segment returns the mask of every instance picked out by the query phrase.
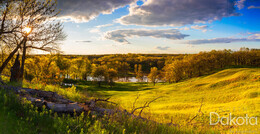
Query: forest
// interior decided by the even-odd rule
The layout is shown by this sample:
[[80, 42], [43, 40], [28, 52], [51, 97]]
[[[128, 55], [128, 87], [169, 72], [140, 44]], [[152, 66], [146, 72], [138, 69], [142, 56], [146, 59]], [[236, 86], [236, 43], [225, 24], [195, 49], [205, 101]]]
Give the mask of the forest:
[[[113, 84], [113, 82], [120, 78], [135, 77], [142, 83], [145, 75], [149, 77], [149, 82], [156, 82], [158, 81], [171, 83], [190, 78], [197, 77], [209, 74], [215, 71], [230, 67], [260, 67], [260, 49], [254, 49], [242, 48], [238, 51], [224, 50], [213, 50], [209, 52], [200, 52], [199, 54], [167, 55], [168, 54], [161, 55], [131, 54], [114, 55], [86, 56], [63, 55], [59, 54], [45, 55], [29, 55], [26, 60], [25, 65], [24, 78], [28, 81], [34, 83], [59, 84], [64, 81], [75, 80], [87, 80], [87, 77], [92, 77], [94, 82], [102, 82], [108, 84]], [[14, 57], [11, 62], [10, 61], [2, 74], [9, 77], [11, 74], [10, 70], [15, 61]], [[5, 57], [3, 54], [1, 62]], [[19, 59], [19, 56], [15, 57]]]

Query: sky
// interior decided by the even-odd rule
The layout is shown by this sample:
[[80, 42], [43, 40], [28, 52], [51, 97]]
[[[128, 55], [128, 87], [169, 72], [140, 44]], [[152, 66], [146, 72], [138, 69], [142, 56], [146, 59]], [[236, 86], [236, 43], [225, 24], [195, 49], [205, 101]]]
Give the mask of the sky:
[[255, 48], [260, 48], [260, 0], [58, 0], [58, 8], [62, 10], [58, 19], [64, 22], [64, 31], [68, 36], [61, 46], [61, 50], [66, 54], [78, 54], [82, 55], [97, 54], [114, 54], [137, 53], [172, 53], [176, 54], [183, 53], [197, 53], [201, 51], [220, 50], [225, 49], [238, 50], [242, 47]]

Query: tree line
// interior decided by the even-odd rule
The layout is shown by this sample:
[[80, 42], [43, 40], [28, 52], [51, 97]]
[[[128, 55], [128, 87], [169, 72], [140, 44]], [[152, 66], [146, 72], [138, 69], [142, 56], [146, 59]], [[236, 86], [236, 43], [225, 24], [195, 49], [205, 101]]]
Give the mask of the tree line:
[[[156, 63], [160, 60], [163, 64], [165, 61], [165, 57], [156, 58], [152, 58], [148, 56], [135, 55], [134, 58], [132, 56], [132, 54], [122, 55], [117, 57], [126, 57], [124, 58], [111, 58], [111, 55], [98, 58], [98, 59], [94, 58], [90, 60], [87, 56], [80, 56], [55, 54], [53, 55], [32, 55], [28, 56], [26, 63], [25, 75], [25, 79], [34, 82], [38, 82], [51, 83], [56, 84], [63, 81], [65, 79], [83, 80], [87, 81], [89, 76], [101, 86], [101, 83], [104, 82], [108, 84], [112, 87], [115, 81], [120, 77], [125, 77], [136, 76], [141, 82], [145, 75], [149, 74], [151, 68], [158, 67]], [[150, 61], [150, 65], [148, 69], [142, 67], [142, 63], [147, 65]], [[136, 61], [131, 60], [131, 62], [127, 62], [127, 58], [131, 59], [135, 59]], [[140, 63], [138, 57], [142, 58], [142, 62]], [[164, 65], [158, 65], [162, 69]], [[156, 66], [151, 66], [154, 62]], [[139, 63], [141, 64], [133, 64], [135, 63]], [[109, 59], [109, 61], [106, 60]]]
[[[201, 52], [197, 54], [184, 55], [160, 57], [153, 57], [135, 54], [136, 65], [134, 61], [127, 62], [126, 58], [111, 58], [111, 55], [102, 57], [89, 59], [87, 56], [66, 56], [58, 54], [52, 55], [29, 55], [25, 64], [25, 79], [34, 82], [41, 82], [55, 84], [59, 83], [66, 79], [82, 80], [86, 81], [90, 75], [96, 83], [100, 86], [103, 81], [113, 87], [114, 81], [121, 77], [136, 77], [142, 83], [144, 76], [148, 77], [150, 82], [156, 84], [158, 80], [171, 83], [180, 81], [186, 79], [200, 76], [212, 73], [216, 70], [233, 66], [260, 67], [260, 49], [254, 49], [242, 48], [238, 51], [224, 50], [213, 50], [209, 52]], [[144, 69], [142, 64], [138, 64], [141, 56], [143, 63], [154, 61], [150, 64], [154, 65]], [[133, 54], [125, 54], [117, 57], [133, 57]], [[153, 64], [159, 60], [163, 62], [165, 65]], [[109, 62], [106, 60], [109, 59]]]
[[208, 74], [215, 70], [220, 69], [224, 69], [222, 68], [233, 66], [237, 66], [260, 67], [260, 49], [254, 49], [242, 48], [238, 51], [224, 50], [218, 50], [220, 51], [213, 50], [209, 52], [201, 52], [198, 54], [185, 56], [183, 59], [177, 59], [168, 61], [164, 68], [163, 69], [164, 80], [170, 83], [175, 82], [179, 82], [179, 81], [184, 79], [196, 77]]

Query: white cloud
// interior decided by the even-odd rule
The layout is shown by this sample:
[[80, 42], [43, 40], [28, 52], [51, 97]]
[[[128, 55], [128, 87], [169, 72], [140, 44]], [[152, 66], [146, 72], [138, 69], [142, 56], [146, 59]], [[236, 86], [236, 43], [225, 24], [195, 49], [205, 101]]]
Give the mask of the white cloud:
[[260, 6], [252, 6], [254, 5], [250, 6], [249, 5], [248, 9], [260, 9]]
[[240, 10], [244, 8], [244, 4], [246, 0], [239, 0], [235, 2], [235, 4], [238, 8]]
[[241, 38], [234, 38], [230, 37], [224, 38], [219, 38], [207, 39], [195, 40], [185, 41], [186, 44], [196, 45], [205, 44], [209, 44], [224, 43], [240, 42], [260, 42], [260, 34], [254, 34], [252, 35], [247, 37]]
[[186, 35], [179, 32], [178, 30], [174, 29], [153, 30], [149, 29], [128, 29], [126, 30], [118, 30], [110, 31], [105, 34], [105, 38], [108, 39], [113, 40], [120, 43], [126, 44], [130, 44], [130, 43], [126, 38], [130, 37], [130, 38], [135, 36], [140, 37], [148, 37], [161, 38], [165, 38], [173, 40], [178, 40], [183, 39], [190, 35]]
[[171, 48], [167, 46], [166, 47], [158, 46], [156, 47], [155, 48], [155, 49], [162, 50], [167, 50]]
[[81, 43], [91, 43], [93, 41], [85, 40], [86, 41], [83, 40], [81, 41], [76, 41], [74, 42]]
[[260, 39], [260, 33], [256, 33], [248, 37], [250, 39]]
[[185, 27], [183, 28], [178, 28], [181, 30], [185, 30], [186, 31], [191, 29], [189, 27]]
[[203, 26], [196, 25], [195, 26], [191, 26], [192, 29], [201, 30], [204, 32], [206, 32], [208, 27], [207, 25], [201, 25]]
[[234, 4], [231, 0], [146, 0], [142, 6], [132, 5], [129, 9], [130, 12], [129, 15], [124, 16], [118, 20], [119, 23], [127, 25], [131, 24], [149, 26], [162, 26], [166, 25], [175, 26], [182, 26], [188, 24], [200, 23], [205, 22], [211, 21], [218, 20], [222, 18], [231, 16], [238, 15], [235, 11]]
[[100, 29], [99, 28], [95, 28], [93, 29], [92, 29], [88, 32], [93, 33], [100, 33]]
[[115, 24], [103, 24], [105, 25], [101, 25], [95, 26], [98, 28], [102, 28], [112, 26]]
[[100, 14], [108, 14], [112, 13], [115, 9], [122, 7], [135, 2], [137, 0], [58, 0], [58, 9], [62, 9], [61, 10], [60, 18], [63, 19], [70, 21], [81, 22], [86, 22], [96, 17]]
[[100, 29], [106, 27], [112, 26], [115, 24], [103, 24], [105, 25], [101, 25], [95, 26], [95, 28], [89, 30], [90, 33], [99, 33], [101, 36], [102, 34]]

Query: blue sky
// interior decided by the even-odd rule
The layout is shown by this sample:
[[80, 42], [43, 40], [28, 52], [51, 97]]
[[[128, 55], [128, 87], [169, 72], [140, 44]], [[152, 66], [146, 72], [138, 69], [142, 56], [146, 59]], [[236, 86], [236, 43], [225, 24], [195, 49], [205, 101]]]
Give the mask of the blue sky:
[[[64, 22], [64, 29], [68, 36], [61, 46], [61, 50], [66, 54], [103, 54], [126, 53], [196, 53], [200, 51], [209, 51], [213, 49], [228, 49], [237, 50], [241, 47], [256, 48], [260, 48], [260, 0], [238, 0], [233, 2], [229, 0], [213, 0], [209, 2], [206, 0], [184, 0], [181, 2], [177, 0], [146, 0], [142, 1], [130, 0], [105, 0], [99, 4], [89, 0], [80, 0], [74, 1], [74, 7], [70, 5], [71, 0], [63, 0], [63, 3], [58, 1], [62, 12], [60, 17]], [[86, 5], [91, 7], [86, 7]]]

